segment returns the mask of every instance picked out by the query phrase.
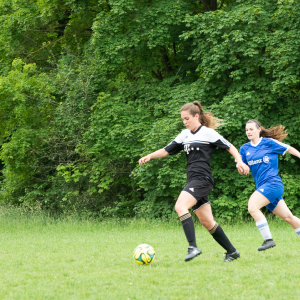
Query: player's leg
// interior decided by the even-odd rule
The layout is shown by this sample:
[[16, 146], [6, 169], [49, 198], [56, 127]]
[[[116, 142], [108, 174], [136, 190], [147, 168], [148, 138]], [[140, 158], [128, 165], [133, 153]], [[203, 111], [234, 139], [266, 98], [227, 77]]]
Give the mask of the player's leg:
[[221, 246], [227, 251], [225, 259], [222, 261], [226, 262], [229, 262], [240, 257], [239, 253], [234, 246], [233, 246], [228, 238], [219, 224], [214, 221], [214, 219], [210, 203], [206, 203], [204, 204], [194, 211], [199, 219], [201, 223], [209, 232], [215, 240]]
[[249, 212], [256, 222], [256, 225], [260, 232], [264, 240], [264, 242], [262, 246], [257, 249], [260, 251], [265, 250], [272, 247], [276, 246], [272, 238], [268, 223], [265, 217], [261, 211], [259, 210], [263, 207], [266, 206], [271, 203], [270, 202], [264, 195], [257, 191], [255, 191], [251, 196], [248, 203], [248, 210]]
[[299, 236], [300, 238], [300, 219], [292, 214], [292, 213], [287, 206], [284, 200], [283, 199], [279, 201], [277, 205], [273, 211], [274, 214], [280, 217], [285, 221], [291, 225]]
[[192, 259], [202, 253], [200, 249], [197, 247], [195, 234], [194, 223], [191, 215], [189, 212], [189, 208], [190, 208], [195, 205], [197, 201], [195, 199], [192, 195], [185, 191], [182, 191], [175, 205], [175, 209], [178, 215], [181, 222], [188, 242], [189, 242], [188, 253], [184, 261], [188, 261]]

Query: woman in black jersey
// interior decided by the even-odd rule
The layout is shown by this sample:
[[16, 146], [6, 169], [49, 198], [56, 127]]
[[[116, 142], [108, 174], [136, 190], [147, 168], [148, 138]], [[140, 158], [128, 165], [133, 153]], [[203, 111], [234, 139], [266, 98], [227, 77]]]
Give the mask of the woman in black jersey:
[[210, 203], [208, 199], [208, 194], [213, 190], [213, 178], [210, 166], [211, 156], [215, 148], [218, 147], [228, 150], [229, 153], [234, 156], [237, 162], [239, 170], [245, 174], [249, 174], [249, 168], [242, 160], [236, 148], [232, 145], [212, 128], [217, 128], [220, 124], [217, 119], [210, 113], [204, 113], [201, 105], [197, 100], [192, 103], [185, 104], [181, 109], [181, 117], [187, 129], [183, 130], [172, 142], [165, 147], [144, 157], [139, 160], [139, 164], [141, 165], [155, 158], [161, 158], [178, 153], [182, 150], [186, 153], [187, 159], [187, 184], [179, 196], [175, 205], [175, 209], [182, 223], [186, 237], [189, 243], [188, 252], [185, 261], [189, 261], [203, 252], [196, 245], [194, 225], [189, 209], [193, 207], [193, 211], [195, 212], [203, 226], [211, 233], [213, 237], [227, 252], [223, 262], [229, 262], [240, 257], [239, 253], [233, 246], [220, 226], [215, 222], [213, 217]]

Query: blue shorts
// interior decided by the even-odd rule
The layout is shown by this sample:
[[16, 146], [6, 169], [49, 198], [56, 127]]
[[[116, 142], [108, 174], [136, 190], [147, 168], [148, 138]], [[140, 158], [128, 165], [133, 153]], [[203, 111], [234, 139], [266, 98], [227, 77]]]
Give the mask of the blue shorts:
[[271, 203], [266, 206], [272, 213], [276, 207], [279, 201], [283, 199], [282, 195], [283, 195], [284, 190], [284, 186], [281, 180], [270, 180], [260, 185], [257, 189], [258, 193], [259, 192], [267, 198], [270, 202]]

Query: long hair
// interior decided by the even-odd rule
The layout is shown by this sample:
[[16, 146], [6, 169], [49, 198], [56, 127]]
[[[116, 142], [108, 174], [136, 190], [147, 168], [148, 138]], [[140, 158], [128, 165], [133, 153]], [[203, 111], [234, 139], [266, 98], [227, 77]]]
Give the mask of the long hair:
[[253, 123], [255, 124], [257, 128], [261, 128], [260, 135], [260, 137], [272, 138], [277, 140], [280, 141], [284, 140], [288, 134], [283, 125], [277, 125], [273, 127], [267, 128], [269, 129], [264, 128], [258, 120], [252, 119], [247, 122], [248, 123]]
[[192, 102], [194, 103], [188, 103], [184, 105], [181, 107], [181, 111], [188, 111], [193, 117], [197, 114], [199, 114], [199, 120], [201, 124], [209, 128], [211, 128], [215, 129], [224, 124], [221, 119], [219, 119], [213, 116], [214, 115], [210, 112], [204, 112], [204, 111], [201, 104], [197, 101]]

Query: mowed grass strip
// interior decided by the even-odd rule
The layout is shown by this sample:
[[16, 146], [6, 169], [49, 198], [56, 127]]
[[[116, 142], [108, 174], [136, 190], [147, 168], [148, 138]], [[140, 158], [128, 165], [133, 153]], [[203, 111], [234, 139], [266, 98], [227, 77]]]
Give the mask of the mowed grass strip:
[[[240, 252], [242, 258], [229, 264], [221, 263], [224, 251], [200, 224], [196, 224], [197, 244], [204, 253], [188, 263], [183, 261], [188, 247], [183, 231], [179, 223], [148, 222], [141, 220], [106, 221], [102, 222], [77, 220], [73, 218], [62, 220], [55, 220], [41, 216], [20, 216], [0, 213], [0, 299], [210, 299], [300, 299], [300, 239], [290, 226], [278, 219], [269, 222], [277, 247], [264, 252], [258, 252], [257, 248], [262, 244], [262, 239], [253, 222], [241, 223], [234, 225], [224, 225], [223, 228]], [[147, 243], [153, 246], [156, 252], [155, 262], [148, 266], [141, 266], [135, 263], [132, 256], [134, 248], [141, 243]]]

